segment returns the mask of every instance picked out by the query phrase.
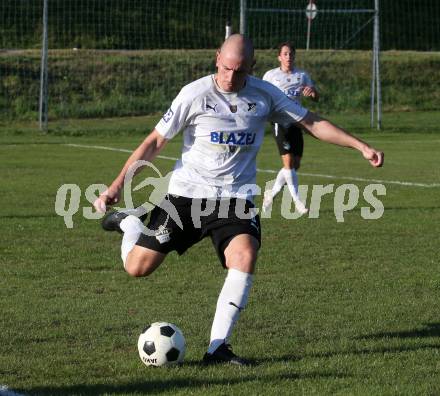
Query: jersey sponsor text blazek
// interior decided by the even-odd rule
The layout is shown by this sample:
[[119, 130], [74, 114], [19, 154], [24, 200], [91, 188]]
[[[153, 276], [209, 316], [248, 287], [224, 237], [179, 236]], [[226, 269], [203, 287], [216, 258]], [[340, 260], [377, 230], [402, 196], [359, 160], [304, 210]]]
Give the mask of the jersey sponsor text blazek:
[[255, 141], [256, 134], [251, 132], [245, 133], [247, 132], [229, 132], [231, 133], [215, 131], [211, 133], [211, 143], [223, 144], [230, 145], [236, 145], [240, 146], [247, 145], [252, 145]]

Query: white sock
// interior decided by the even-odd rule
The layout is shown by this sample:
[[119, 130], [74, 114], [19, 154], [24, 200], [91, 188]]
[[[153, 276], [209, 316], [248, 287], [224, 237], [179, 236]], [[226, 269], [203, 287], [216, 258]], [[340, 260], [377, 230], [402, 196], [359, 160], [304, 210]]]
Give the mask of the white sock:
[[208, 349], [208, 353], [213, 353], [222, 343], [227, 342], [232, 332], [234, 326], [239, 317], [240, 312], [246, 306], [250, 289], [252, 285], [253, 275], [233, 269], [229, 269], [225, 282], [218, 298], [216, 311], [213, 322], [211, 332], [210, 344]]
[[294, 168], [290, 169], [283, 168], [282, 170], [288, 187], [290, 192], [290, 193], [294, 199], [295, 200], [299, 199], [298, 196], [298, 177], [296, 172]]
[[284, 169], [283, 167], [278, 173], [274, 184], [272, 188], [272, 196], [275, 197], [281, 190], [286, 182], [285, 178]]
[[123, 261], [125, 269], [126, 260], [128, 253], [132, 250], [138, 239], [143, 229], [143, 225], [140, 219], [132, 215], [130, 215], [121, 221], [120, 226], [121, 229], [124, 233], [121, 246], [121, 257]]
[[299, 213], [304, 214], [308, 212], [308, 210], [302, 202], [299, 197], [298, 188], [298, 177], [295, 169], [287, 169], [283, 168], [283, 171], [288, 188], [294, 202], [296, 209]]

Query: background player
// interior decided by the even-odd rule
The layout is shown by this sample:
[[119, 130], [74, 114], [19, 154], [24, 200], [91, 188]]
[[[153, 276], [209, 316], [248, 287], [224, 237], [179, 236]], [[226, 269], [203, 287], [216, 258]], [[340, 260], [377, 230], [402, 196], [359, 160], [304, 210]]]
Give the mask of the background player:
[[256, 191], [256, 156], [264, 137], [265, 123], [269, 120], [276, 122], [299, 122], [317, 138], [332, 143], [357, 149], [375, 168], [382, 165], [384, 154], [302, 107], [297, 102], [289, 100], [280, 90], [269, 83], [249, 75], [254, 63], [254, 53], [252, 43], [241, 35], [229, 36], [218, 52], [216, 61], [217, 73], [192, 82], [182, 89], [155, 128], [131, 155], [111, 185], [93, 204], [98, 211], [105, 211], [107, 205], [118, 202], [124, 185], [125, 177], [130, 168], [141, 160], [150, 161], [164, 148], [168, 140], [183, 130], [183, 145], [181, 158], [176, 163], [168, 188], [167, 205], [175, 208], [183, 228], [172, 218], [163, 204], [153, 208], [147, 228], [154, 233], [144, 233], [144, 227], [139, 217], [120, 212], [111, 212], [103, 218], [103, 228], [123, 232], [121, 255], [125, 269], [131, 276], [148, 276], [163, 262], [168, 253], [174, 250], [181, 254], [205, 237], [210, 235], [221, 262], [228, 272], [217, 302], [208, 350], [203, 359], [206, 363], [226, 362], [241, 365], [248, 364], [246, 360], [235, 355], [228, 345], [228, 340], [241, 311], [245, 308], [252, 283], [260, 240], [260, 225], [252, 201]]
[[[263, 202], [263, 211], [266, 211], [271, 206], [273, 199], [286, 183], [291, 194], [298, 212], [303, 213], [308, 212], [303, 203], [299, 200], [298, 193], [298, 181], [296, 170], [300, 167], [300, 163], [303, 153], [304, 141], [301, 128], [296, 124], [285, 126], [279, 123], [273, 123], [273, 129], [274, 135], [282, 161], [283, 166], [278, 173], [274, 185], [271, 190], [266, 191]], [[268, 71], [264, 74], [263, 79], [270, 82], [281, 90], [290, 99], [300, 103], [301, 96], [308, 97], [315, 101], [319, 101], [319, 94], [310, 76], [303, 70], [299, 69], [294, 66], [296, 51], [293, 45], [289, 42], [282, 42], [278, 48], [278, 60], [281, 66]]]

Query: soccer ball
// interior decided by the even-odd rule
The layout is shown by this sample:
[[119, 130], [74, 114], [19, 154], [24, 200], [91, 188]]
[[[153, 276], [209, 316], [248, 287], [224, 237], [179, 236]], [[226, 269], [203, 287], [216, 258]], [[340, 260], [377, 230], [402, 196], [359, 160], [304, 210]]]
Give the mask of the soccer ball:
[[185, 339], [180, 329], [174, 324], [163, 322], [157, 322], [146, 327], [140, 335], [138, 341], [138, 347], [139, 355], [143, 363], [148, 366], [159, 366], [175, 364], [183, 361], [186, 349]]

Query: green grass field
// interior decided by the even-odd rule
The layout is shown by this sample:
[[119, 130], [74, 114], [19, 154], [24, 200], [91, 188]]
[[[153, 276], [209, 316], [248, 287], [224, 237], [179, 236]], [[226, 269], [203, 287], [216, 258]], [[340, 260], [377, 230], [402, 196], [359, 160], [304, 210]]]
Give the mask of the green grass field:
[[[82, 208], [90, 206], [83, 193], [91, 183], [110, 183], [129, 154], [90, 146], [133, 150], [158, 117], [131, 119], [71, 122], [42, 135], [33, 131], [34, 125], [0, 125], [1, 206], [0, 211], [0, 291], [1, 307], [0, 338], [0, 385], [26, 395], [370, 395], [440, 395], [440, 316], [438, 308], [440, 297], [439, 247], [440, 243], [440, 172], [438, 162], [440, 147], [440, 113], [385, 114], [383, 132], [368, 131], [366, 116], [337, 116], [336, 121], [386, 152], [385, 168], [373, 169], [355, 152], [324, 144], [308, 137], [299, 182], [308, 186], [353, 183], [362, 191], [374, 178], [386, 186], [386, 196], [379, 197], [385, 207], [384, 215], [379, 220], [363, 220], [360, 207], [368, 206], [363, 200], [338, 223], [333, 212], [334, 193], [323, 197], [319, 219], [285, 220], [280, 214], [280, 198], [275, 203], [272, 218], [262, 220], [263, 242], [250, 301], [231, 339], [235, 352], [257, 362], [253, 367], [239, 369], [227, 366], [203, 367], [199, 363], [207, 344], [217, 297], [225, 276], [209, 240], [205, 240], [180, 257], [172, 253], [151, 278], [133, 279], [124, 273], [119, 255], [120, 235], [101, 231], [99, 221], [82, 217]], [[187, 338], [187, 355], [184, 365], [172, 368], [146, 368], [137, 354], [137, 338], [144, 325], [156, 321], [176, 322]], [[73, 229], [67, 229], [62, 218], [55, 213], [55, 199], [58, 188], [65, 183], [77, 184], [82, 192], [79, 212], [73, 216]], [[259, 169], [276, 170], [281, 166], [272, 138], [267, 136], [258, 160]], [[178, 157], [181, 140], [171, 141], [162, 155]], [[173, 168], [173, 161], [158, 158], [155, 163], [164, 174]], [[257, 182], [262, 186], [275, 175], [260, 171]], [[139, 193], [135, 196], [139, 203], [146, 199]]]

